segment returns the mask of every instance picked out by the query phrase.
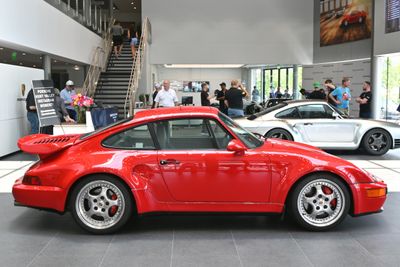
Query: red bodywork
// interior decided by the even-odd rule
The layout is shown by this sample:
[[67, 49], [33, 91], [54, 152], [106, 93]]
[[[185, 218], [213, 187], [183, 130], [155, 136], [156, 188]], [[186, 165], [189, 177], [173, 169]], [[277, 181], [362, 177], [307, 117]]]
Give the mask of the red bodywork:
[[[18, 145], [23, 151], [39, 154], [41, 159], [26, 172], [25, 177], [16, 181], [13, 187], [13, 194], [16, 202], [26, 206], [50, 209], [62, 212], [66, 211], [69, 192], [77, 181], [93, 174], [108, 174], [123, 180], [131, 190], [139, 214], [154, 212], [283, 212], [286, 200], [294, 184], [307, 175], [319, 172], [328, 172], [339, 177], [347, 184], [352, 196], [352, 214], [357, 215], [380, 211], [387, 196], [375, 197], [367, 197], [367, 190], [373, 188], [387, 188], [384, 183], [376, 180], [367, 173], [346, 161], [308, 145], [275, 139], [267, 139], [261, 147], [250, 149], [240, 154], [226, 150], [120, 150], [103, 147], [100, 143], [107, 137], [129, 127], [163, 119], [201, 117], [213, 119], [225, 126], [219, 117], [217, 108], [180, 107], [175, 108], [149, 110], [137, 113], [134, 119], [83, 139], [78, 136], [61, 136], [33, 135], [20, 139]], [[162, 159], [174, 159], [180, 164], [160, 165]], [[240, 142], [230, 129], [226, 127], [236, 140]]]
[[352, 11], [352, 12], [345, 14], [342, 19], [341, 24], [343, 27], [347, 21], [347, 24], [362, 23], [364, 23], [366, 19], [367, 15], [368, 14], [364, 11]]

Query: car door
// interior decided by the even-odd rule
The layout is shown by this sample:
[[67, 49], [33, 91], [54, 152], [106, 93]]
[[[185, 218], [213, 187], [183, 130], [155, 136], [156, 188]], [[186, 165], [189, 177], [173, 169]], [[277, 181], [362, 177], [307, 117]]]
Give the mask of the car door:
[[353, 121], [334, 117], [333, 114], [334, 110], [328, 105], [324, 103], [318, 104], [310, 104], [298, 106], [297, 108], [300, 115], [301, 119], [296, 122], [294, 126], [302, 136], [304, 141], [318, 146], [322, 143], [349, 143], [354, 142], [356, 127], [356, 123], [352, 122]]
[[182, 202], [267, 202], [269, 198], [270, 175], [267, 156], [251, 151], [242, 155], [238, 155], [225, 149], [234, 136], [216, 120], [199, 118], [189, 118], [187, 119], [176, 119], [160, 121], [153, 123], [154, 130], [156, 134], [160, 148], [158, 155], [158, 160], [161, 172], [168, 189], [174, 200]]

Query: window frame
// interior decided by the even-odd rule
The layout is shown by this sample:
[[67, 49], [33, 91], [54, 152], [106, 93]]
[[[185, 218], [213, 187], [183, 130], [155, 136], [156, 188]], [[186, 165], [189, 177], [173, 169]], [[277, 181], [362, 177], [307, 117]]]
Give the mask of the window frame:
[[327, 110], [326, 106], [325, 108], [326, 104], [320, 103], [316, 104], [318, 103], [311, 103], [313, 104], [301, 105], [296, 107], [300, 116], [301, 119], [315, 120], [320, 119], [318, 120], [325, 119], [333, 119], [333, 117], [331, 118], [326, 117], [320, 118], [309, 118], [303, 117], [299, 109], [301, 107], [310, 106], [314, 106], [318, 105], [322, 106], [322, 107], [326, 115], [327, 114]]
[[[148, 123], [151, 127], [151, 131], [153, 136], [154, 142], [157, 148], [157, 150], [164, 151], [198, 151], [196, 150], [203, 151], [217, 151], [226, 150], [226, 146], [225, 148], [221, 148], [216, 139], [215, 134], [210, 124], [210, 120], [214, 121], [218, 126], [222, 128], [225, 133], [230, 136], [232, 140], [237, 138], [228, 131], [220, 122], [220, 121], [214, 118], [206, 117], [177, 117], [179, 118], [174, 118], [164, 119], [152, 121]], [[216, 148], [195, 148], [179, 149], [175, 148], [171, 149], [163, 149], [159, 143], [154, 127], [154, 123], [158, 123], [167, 121], [184, 120], [196, 120], [201, 119], [206, 121], [206, 125], [207, 129], [211, 135], [211, 141]]]
[[[134, 125], [134, 126], [127, 128], [129, 129], [124, 129], [112, 134], [107, 136], [101, 140], [101, 146], [105, 148], [117, 150], [122, 150], [131, 151], [129, 150], [136, 151], [154, 151], [159, 150], [158, 141], [156, 144], [154, 136], [154, 132], [150, 123], [144, 123], [142, 124]], [[122, 133], [136, 128], [141, 127], [142, 126], [147, 126], [147, 128], [150, 134], [154, 147], [155, 148], [125, 148], [110, 146], [104, 144], [104, 141], [117, 135]]]

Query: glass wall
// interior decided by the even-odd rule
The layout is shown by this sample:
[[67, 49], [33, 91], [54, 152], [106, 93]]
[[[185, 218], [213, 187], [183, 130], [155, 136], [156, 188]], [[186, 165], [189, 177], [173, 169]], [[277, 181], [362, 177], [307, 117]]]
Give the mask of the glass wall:
[[[383, 60], [379, 69], [381, 70], [380, 76], [381, 90], [382, 94], [379, 94], [378, 98], [380, 110], [380, 119], [391, 120], [400, 120], [400, 114], [397, 110], [399, 106], [400, 102], [400, 55], [395, 56], [387, 57]], [[373, 87], [371, 92], [374, 92]]]

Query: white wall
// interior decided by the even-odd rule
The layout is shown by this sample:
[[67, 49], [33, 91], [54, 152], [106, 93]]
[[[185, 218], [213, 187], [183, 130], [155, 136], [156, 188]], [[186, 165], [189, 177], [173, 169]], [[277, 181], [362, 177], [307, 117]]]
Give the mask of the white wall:
[[354, 117], [358, 117], [359, 113], [359, 104], [355, 102], [356, 97], [358, 97], [362, 92], [362, 86], [365, 81], [370, 81], [370, 71], [371, 67], [370, 60], [360, 60], [362, 61], [345, 62], [333, 64], [322, 64], [306, 66], [303, 66], [303, 87], [307, 90], [313, 90], [313, 82], [320, 82], [322, 87], [325, 80], [330, 79], [333, 81], [336, 86], [341, 85], [341, 81], [343, 77], [349, 77], [351, 80], [351, 85], [350, 87], [351, 91], [352, 99], [350, 103], [350, 115]]
[[[242, 68], [218, 69], [209, 69], [205, 68], [191, 69], [167, 68], [158, 65], [155, 69], [156, 72], [155, 75], [160, 82], [165, 79], [173, 81], [210, 81], [210, 91], [211, 95], [214, 95], [214, 91], [220, 88], [219, 84], [222, 82], [226, 83], [228, 88], [229, 88], [231, 80], [236, 79], [241, 80], [242, 74]], [[200, 93], [195, 94], [199, 97], [194, 97], [195, 105], [200, 105]], [[177, 92], [180, 101], [184, 92]]]
[[375, 29], [374, 36], [374, 55], [378, 56], [393, 53], [400, 53], [400, 31], [386, 34], [385, 31], [385, 0], [375, 0], [375, 16], [374, 31]]
[[312, 0], [253, 0], [249, 1], [237, 0], [170, 0], [166, 1], [152, 0], [142, 1], [142, 17], [149, 17], [152, 30], [152, 42], [150, 53], [151, 64], [177, 63], [209, 63], [278, 64], [311, 64], [313, 53], [313, 22], [314, 6]]
[[0, 43], [5, 43], [11, 47], [23, 47], [30, 51], [41, 52], [76, 61], [88, 64], [91, 62], [92, 56], [95, 48], [101, 45], [101, 38], [97, 35], [69, 17], [63, 13], [42, 0], [14, 0], [10, 1], [1, 1], [0, 16]]
[[22, 98], [20, 87], [21, 83], [27, 85], [24, 99], [31, 88], [31, 80], [41, 80], [44, 76], [44, 70], [4, 64], [0, 64], [0, 89], [2, 97], [2, 103], [0, 106], [0, 126], [2, 139], [0, 145], [0, 157], [18, 150], [17, 143], [17, 139], [25, 135], [29, 132], [29, 123], [26, 118], [26, 114], [25, 101], [21, 99], [18, 102], [18, 98]]

